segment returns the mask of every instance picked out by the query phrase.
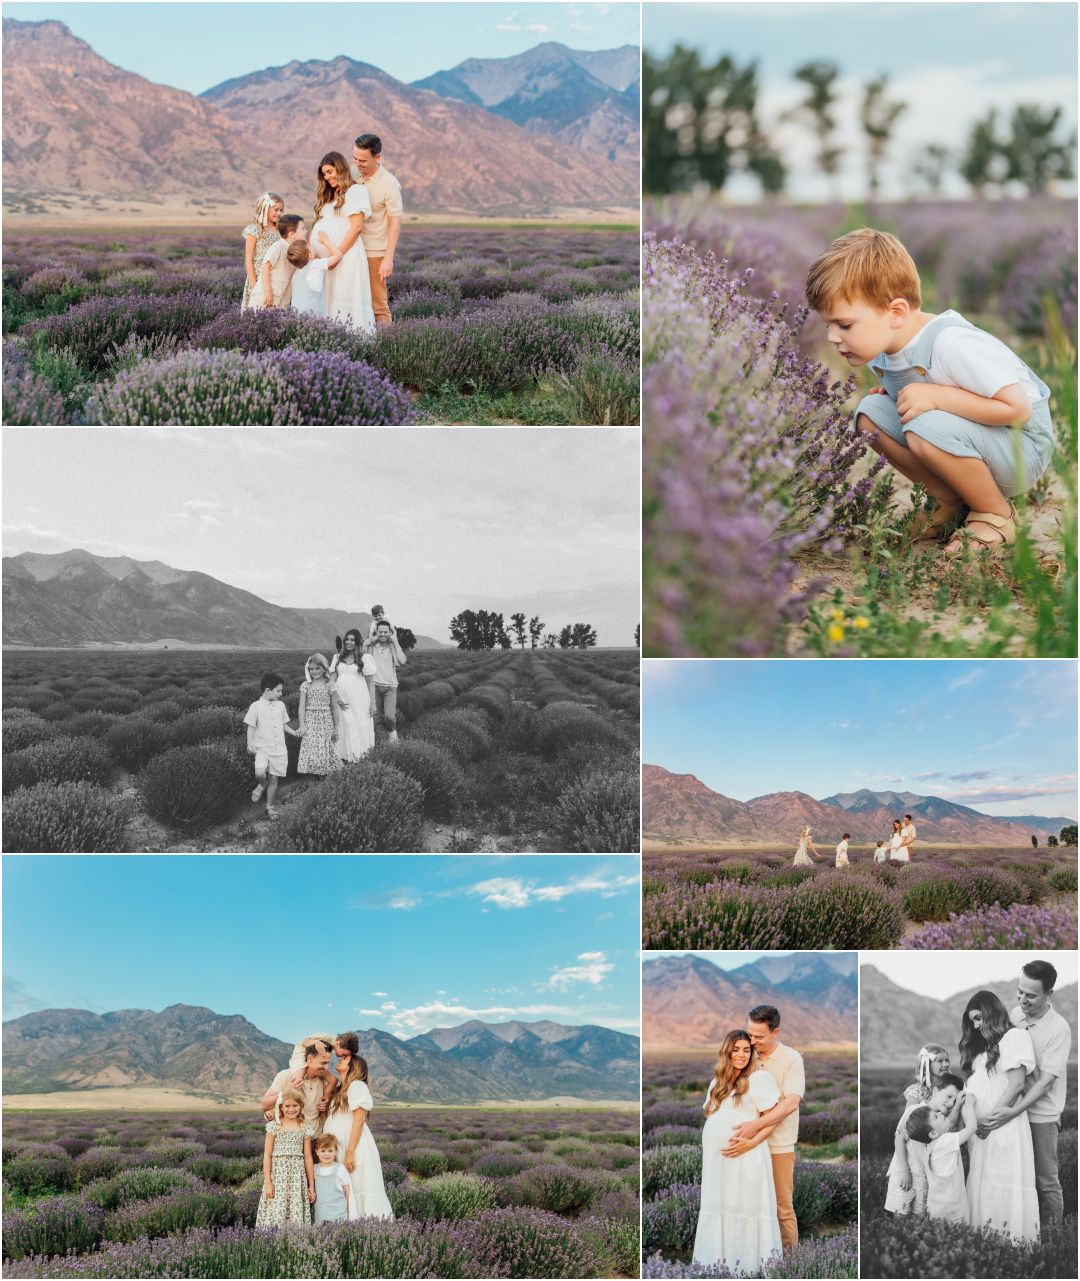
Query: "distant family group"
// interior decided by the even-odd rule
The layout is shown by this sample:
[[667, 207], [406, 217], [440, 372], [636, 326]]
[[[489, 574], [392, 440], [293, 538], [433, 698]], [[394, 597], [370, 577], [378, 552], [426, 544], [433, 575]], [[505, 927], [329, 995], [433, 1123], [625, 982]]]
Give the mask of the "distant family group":
[[[911, 847], [916, 837], [916, 830], [912, 821], [912, 815], [904, 815], [904, 820], [897, 819], [893, 821], [893, 831], [887, 842], [878, 840], [874, 862], [883, 863], [889, 859], [901, 862], [911, 862]], [[822, 860], [811, 840], [811, 828], [805, 825], [800, 832], [800, 843], [793, 860], [795, 866], [810, 866], [814, 859]], [[844, 832], [835, 852], [835, 867], [840, 868], [850, 866], [848, 853], [850, 833]]]
[[357, 629], [349, 629], [343, 638], [337, 636], [335, 653], [329, 664], [322, 653], [312, 653], [305, 662], [305, 679], [300, 689], [297, 723], [294, 728], [283, 700], [284, 680], [276, 672], [265, 673], [260, 680], [261, 694], [246, 713], [247, 751], [254, 757], [255, 785], [251, 801], [260, 802], [265, 791], [269, 818], [277, 817], [275, 802], [279, 778], [285, 778], [289, 762], [285, 734], [301, 738], [297, 773], [324, 776], [365, 755], [375, 744], [376, 724], [382, 724], [391, 740], [396, 740], [397, 668], [407, 661], [393, 625], [386, 619], [382, 606], [375, 605], [366, 640]]
[[264, 1185], [257, 1212], [256, 1227], [374, 1217], [392, 1220], [392, 1209], [386, 1195], [377, 1145], [367, 1122], [373, 1107], [367, 1061], [359, 1055], [359, 1037], [350, 1031], [335, 1038], [322, 1034], [308, 1037], [295, 1046], [288, 1067], [277, 1074], [262, 1100], [266, 1133], [263, 1162]]
[[725, 1266], [733, 1274], [758, 1275], [770, 1256], [795, 1247], [799, 1240], [794, 1198], [795, 1147], [798, 1135], [800, 1103], [806, 1089], [802, 1055], [779, 1041], [780, 1012], [769, 1004], [750, 1009], [746, 1028], [728, 1032], [719, 1047], [718, 1060], [703, 1108], [706, 1118], [702, 1134], [703, 1156], [699, 1215], [692, 1260], [707, 1267]]
[[[905, 1090], [906, 1106], [897, 1127], [884, 1209], [895, 1215], [919, 1214], [993, 1228], [1022, 1240], [1038, 1240], [1041, 1224], [1062, 1222], [1064, 1205], [1058, 1162], [1058, 1135], [1066, 1098], [1066, 1071], [1072, 1044], [1070, 1025], [1050, 1004], [1058, 973], [1051, 963], [1037, 959], [1023, 966], [1017, 981], [1018, 1004], [1010, 1013], [994, 993], [984, 990], [973, 994], [963, 1014], [959, 1046], [962, 1077], [952, 1074], [949, 1052], [939, 1044], [926, 1044], [919, 1050], [916, 1081]], [[961, 1147], [967, 1144], [969, 1170], [965, 1181]]]
[[263, 192], [256, 205], [254, 221], [244, 229], [246, 281], [240, 309], [291, 308], [337, 319], [369, 333], [379, 324], [391, 323], [386, 282], [392, 274], [403, 209], [400, 184], [381, 164], [382, 141], [368, 132], [355, 139], [352, 166], [340, 152], [328, 152], [319, 163], [314, 207], [315, 221], [309, 231], [302, 216], [284, 213], [284, 199], [273, 191]]

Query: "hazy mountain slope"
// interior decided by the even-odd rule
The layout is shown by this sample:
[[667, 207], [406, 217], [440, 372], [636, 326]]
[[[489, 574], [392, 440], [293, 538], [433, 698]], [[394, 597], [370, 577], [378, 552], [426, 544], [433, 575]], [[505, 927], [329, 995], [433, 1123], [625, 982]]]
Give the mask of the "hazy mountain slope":
[[658, 766], [644, 764], [642, 768], [643, 833], [649, 836], [669, 837], [698, 842], [743, 840], [748, 843], [787, 843], [789, 838], [774, 826], [762, 820], [744, 804], [713, 791], [691, 774], [676, 775]]

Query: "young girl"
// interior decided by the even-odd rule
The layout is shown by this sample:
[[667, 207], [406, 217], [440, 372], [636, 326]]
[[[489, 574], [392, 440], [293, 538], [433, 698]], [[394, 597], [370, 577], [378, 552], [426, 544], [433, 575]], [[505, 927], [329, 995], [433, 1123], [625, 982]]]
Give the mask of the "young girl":
[[888, 1185], [885, 1206], [886, 1211], [901, 1215], [926, 1211], [928, 1188], [926, 1143], [909, 1138], [907, 1127], [908, 1116], [917, 1108], [936, 1100], [953, 1120], [958, 1113], [963, 1091], [962, 1081], [950, 1074], [949, 1053], [941, 1046], [930, 1042], [919, 1050], [916, 1081], [904, 1089], [905, 1109], [897, 1125], [894, 1137], [894, 1155], [888, 1171]]
[[245, 265], [247, 276], [240, 310], [247, 309], [251, 304], [251, 295], [258, 288], [264, 260], [269, 249], [281, 238], [277, 228], [278, 221], [284, 210], [284, 200], [276, 193], [267, 190], [260, 197], [256, 205], [254, 219], [244, 230], [243, 234], [246, 242], [245, 255]]
[[302, 1121], [303, 1095], [292, 1089], [285, 1089], [280, 1096], [280, 1121], [267, 1122], [263, 1161], [264, 1187], [257, 1211], [256, 1226], [278, 1226], [288, 1223], [311, 1223], [309, 1204], [315, 1193], [311, 1140], [317, 1130]]
[[320, 653], [311, 654], [305, 664], [305, 681], [301, 687], [298, 714], [298, 733], [302, 736], [297, 773], [325, 775], [342, 768], [342, 761], [335, 748], [339, 734], [339, 712], [337, 692], [328, 679], [329, 668], [325, 657]]
[[809, 866], [813, 863], [807, 850], [812, 851], [816, 860], [820, 862], [821, 858], [813, 844], [811, 837], [811, 828], [804, 826], [801, 830], [799, 847], [795, 853], [793, 865], [798, 866]]

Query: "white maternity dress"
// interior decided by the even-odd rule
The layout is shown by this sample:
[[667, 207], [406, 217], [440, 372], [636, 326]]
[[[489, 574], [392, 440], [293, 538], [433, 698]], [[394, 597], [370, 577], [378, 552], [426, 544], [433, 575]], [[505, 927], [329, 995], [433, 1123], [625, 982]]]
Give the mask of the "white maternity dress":
[[336, 673], [339, 704], [339, 733], [336, 746], [338, 754], [344, 762], [358, 760], [375, 745], [374, 721], [370, 713], [371, 693], [365, 677], [376, 674], [375, 662], [366, 652], [361, 657], [361, 667], [339, 661], [336, 655], [331, 661], [331, 673]]
[[909, 848], [906, 846], [902, 846], [902, 833], [894, 833], [889, 841], [890, 851], [889, 856], [890, 860], [906, 862], [910, 862]]
[[752, 1276], [760, 1273], [763, 1261], [782, 1248], [771, 1159], [767, 1141], [738, 1157], [728, 1158], [721, 1155], [735, 1126], [756, 1119], [780, 1100], [779, 1088], [771, 1073], [761, 1068], [749, 1075], [747, 1092], [736, 1102], [730, 1094], [706, 1120], [702, 1135], [703, 1156], [700, 1211], [692, 1259], [706, 1266], [725, 1265], [730, 1271]]
[[[351, 1175], [352, 1193], [350, 1197], [349, 1214], [350, 1219], [370, 1217], [393, 1219], [393, 1212], [386, 1194], [382, 1175], [380, 1155], [369, 1125], [366, 1121], [355, 1151], [355, 1167]], [[355, 1080], [349, 1087], [347, 1097], [348, 1107], [327, 1113], [322, 1133], [333, 1135], [338, 1141], [338, 1160], [344, 1163], [352, 1128], [352, 1111], [362, 1107], [370, 1117], [373, 1101], [367, 1085]]]
[[[1025, 1112], [993, 1131], [983, 1139], [973, 1136], [969, 1141], [970, 1158], [967, 1190], [970, 1224], [990, 1226], [1020, 1239], [1039, 1240], [1040, 1223], [1029, 1115]], [[965, 1089], [975, 1097], [977, 1118], [981, 1119], [990, 1113], [1006, 1090], [1009, 1069], [1022, 1066], [1028, 1074], [1035, 1069], [1035, 1056], [1033, 1042], [1028, 1032], [1018, 1027], [1005, 1032], [999, 1043], [999, 1059], [994, 1068], [987, 1071], [985, 1052], [978, 1055]]]
[[[375, 326], [367, 261], [362, 239], [358, 237], [339, 264], [326, 273], [324, 315], [342, 322], [351, 322], [354, 327], [363, 332], [374, 332]], [[355, 184], [345, 192], [343, 206], [336, 210], [333, 203], [324, 206], [311, 233], [309, 243], [323, 257], [327, 252], [317, 238], [321, 230], [335, 248], [342, 242], [349, 230], [349, 215], [359, 214], [371, 215], [370, 199], [363, 184]]]

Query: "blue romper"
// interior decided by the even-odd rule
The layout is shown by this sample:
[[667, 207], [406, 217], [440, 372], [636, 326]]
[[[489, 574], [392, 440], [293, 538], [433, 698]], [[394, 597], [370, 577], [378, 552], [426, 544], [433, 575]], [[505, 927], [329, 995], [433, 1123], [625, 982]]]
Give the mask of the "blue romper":
[[[953, 456], [981, 458], [986, 464], [1005, 498], [1027, 491], [1048, 467], [1054, 440], [1049, 408], [1050, 389], [1025, 365], [1042, 398], [1032, 403], [1032, 416], [1019, 432], [1015, 443], [1011, 427], [980, 425], [968, 419], [940, 410], [929, 410], [901, 426], [896, 400], [902, 387], [911, 382], [935, 383], [931, 362], [934, 342], [943, 329], [954, 326], [978, 329], [956, 313], [946, 313], [929, 322], [900, 353], [911, 367], [901, 370], [890, 370], [885, 352], [869, 363], [888, 394], [864, 397], [855, 413], [865, 415], [898, 444], [907, 445], [905, 433], [909, 431]], [[1016, 449], [1018, 442], [1022, 472], [1018, 478]]]

